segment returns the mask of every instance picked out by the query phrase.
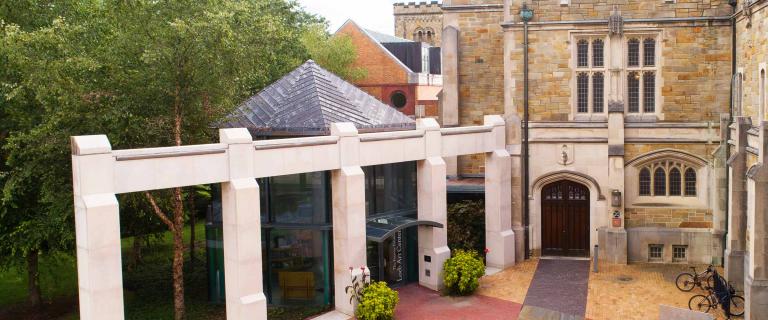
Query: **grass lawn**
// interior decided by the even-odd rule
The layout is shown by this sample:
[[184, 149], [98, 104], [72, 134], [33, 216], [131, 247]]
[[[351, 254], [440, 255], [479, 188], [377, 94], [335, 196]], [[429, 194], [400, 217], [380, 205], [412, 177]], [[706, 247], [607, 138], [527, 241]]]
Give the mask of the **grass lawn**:
[[[73, 255], [60, 254], [55, 256], [40, 256], [41, 283], [45, 306], [43, 312], [33, 312], [26, 306], [27, 288], [27, 279], [25, 270], [10, 270], [0, 271], [0, 319], [78, 319], [77, 284], [76, 260]], [[123, 271], [123, 279], [126, 319], [173, 319], [172, 269], [172, 234], [166, 232], [149, 247], [143, 249], [143, 263], [129, 272], [126, 265], [133, 242], [132, 237], [122, 239]], [[205, 250], [205, 224], [201, 222], [195, 225], [196, 238], [195, 263], [191, 265], [189, 251], [185, 255], [185, 299], [187, 318], [191, 320], [226, 319], [224, 305], [214, 304], [208, 302]], [[303, 306], [292, 308], [269, 307], [269, 319], [286, 320], [301, 319], [325, 311], [324, 307]], [[184, 241], [188, 246], [190, 237], [190, 228], [186, 225], [184, 233]]]

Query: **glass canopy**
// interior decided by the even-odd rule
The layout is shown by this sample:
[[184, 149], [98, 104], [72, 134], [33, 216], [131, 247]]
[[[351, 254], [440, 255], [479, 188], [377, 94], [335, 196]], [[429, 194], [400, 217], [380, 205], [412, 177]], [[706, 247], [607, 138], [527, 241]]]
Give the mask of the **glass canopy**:
[[396, 216], [392, 217], [381, 217], [368, 219], [366, 229], [367, 240], [380, 243], [393, 235], [398, 231], [409, 227], [422, 225], [434, 227], [443, 228], [442, 224], [437, 222], [425, 220], [419, 220], [412, 218], [400, 216]]

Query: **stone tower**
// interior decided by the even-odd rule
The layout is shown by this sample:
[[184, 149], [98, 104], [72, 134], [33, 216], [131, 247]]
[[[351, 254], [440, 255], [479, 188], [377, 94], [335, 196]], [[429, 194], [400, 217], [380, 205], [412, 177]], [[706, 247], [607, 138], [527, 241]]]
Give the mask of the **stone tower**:
[[393, 4], [395, 23], [395, 36], [415, 41], [422, 41], [434, 46], [440, 46], [441, 37], [440, 37], [443, 26], [443, 15], [441, 5], [438, 1], [432, 1], [430, 2], [423, 2], [417, 3], [413, 2], [407, 3], [397, 3]]

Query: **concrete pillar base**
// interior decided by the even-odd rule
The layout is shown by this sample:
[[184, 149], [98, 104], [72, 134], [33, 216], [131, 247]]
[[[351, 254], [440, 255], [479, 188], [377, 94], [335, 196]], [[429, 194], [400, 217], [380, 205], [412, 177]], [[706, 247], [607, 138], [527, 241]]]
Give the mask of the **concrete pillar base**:
[[499, 232], [493, 232], [486, 230], [486, 246], [488, 250], [486, 257], [486, 263], [488, 267], [503, 269], [514, 266], [516, 261], [515, 251], [515, 232], [511, 230], [506, 230]]
[[753, 320], [764, 319], [768, 314], [768, 280], [755, 280], [748, 276], [747, 276], [744, 282], [744, 297], [746, 301], [744, 320]]
[[446, 260], [450, 258], [451, 253], [449, 247], [445, 246], [434, 248], [419, 248], [420, 255], [418, 256], [419, 264], [423, 266], [419, 268], [423, 272], [419, 276], [419, 284], [433, 290], [438, 291], [444, 288], [443, 277], [443, 266]]
[[727, 280], [738, 290], [743, 290], [744, 280], [744, 263], [745, 251], [732, 251], [728, 248], [725, 253], [725, 258], [724, 275]]
[[625, 229], [621, 228], [610, 228], [602, 227], [598, 231], [599, 261], [623, 265], [627, 264], [628, 259], [627, 246], [627, 233]]
[[524, 244], [525, 246], [524, 231], [524, 227], [520, 226], [512, 226], [512, 230], [514, 233], [514, 243], [515, 263], [519, 263], [524, 261], [525, 257], [525, 251]]

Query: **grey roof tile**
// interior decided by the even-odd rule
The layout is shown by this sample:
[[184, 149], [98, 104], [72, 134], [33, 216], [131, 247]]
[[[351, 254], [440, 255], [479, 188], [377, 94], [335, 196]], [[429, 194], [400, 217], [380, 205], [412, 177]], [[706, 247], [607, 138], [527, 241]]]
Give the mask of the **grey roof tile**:
[[338, 122], [352, 122], [359, 129], [394, 130], [415, 128], [415, 121], [390, 106], [385, 104], [358, 88], [319, 66], [314, 61], [310, 60], [244, 102], [223, 121], [217, 126], [221, 128], [246, 127], [256, 136], [267, 136], [275, 134], [308, 135], [317, 135], [328, 134], [331, 123]]

